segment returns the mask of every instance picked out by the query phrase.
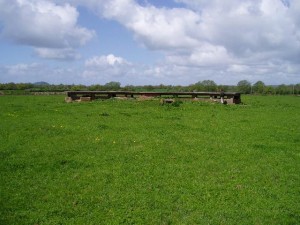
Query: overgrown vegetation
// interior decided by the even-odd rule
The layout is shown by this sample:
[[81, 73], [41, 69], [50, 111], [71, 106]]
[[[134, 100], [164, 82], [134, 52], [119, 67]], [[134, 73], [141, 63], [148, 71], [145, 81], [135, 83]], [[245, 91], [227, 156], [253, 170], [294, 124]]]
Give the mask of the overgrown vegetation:
[[275, 86], [273, 85], [265, 85], [261, 80], [253, 84], [246, 80], [243, 80], [237, 83], [237, 85], [217, 85], [214, 81], [210, 80], [204, 80], [187, 86], [157, 85], [149, 85], [139, 86], [127, 85], [122, 88], [120, 82], [110, 82], [103, 85], [97, 84], [88, 86], [84, 85], [67, 85], [61, 84], [57, 85], [53, 85], [43, 82], [39, 82], [34, 84], [30, 83], [12, 83], [0, 84], [0, 90], [5, 90], [5, 94], [30, 94], [33, 92], [51, 92], [76, 91], [82, 90], [97, 91], [116, 91], [120, 90], [129, 91], [174, 91], [178, 92], [191, 91], [220, 91], [221, 89], [225, 91], [233, 91], [240, 92], [246, 94], [260, 94], [285, 95], [300, 94], [300, 83], [296, 84], [285, 85], [285, 84]]
[[0, 96], [0, 131], [1, 209], [0, 224], [71, 224], [242, 224], [300, 224], [300, 154], [299, 150], [300, 136], [299, 97], [291, 96], [243, 96], [244, 105], [225, 105], [202, 102], [184, 102], [177, 107], [170, 105], [160, 105], [158, 101], [109, 100], [84, 103], [64, 103], [63, 96]]

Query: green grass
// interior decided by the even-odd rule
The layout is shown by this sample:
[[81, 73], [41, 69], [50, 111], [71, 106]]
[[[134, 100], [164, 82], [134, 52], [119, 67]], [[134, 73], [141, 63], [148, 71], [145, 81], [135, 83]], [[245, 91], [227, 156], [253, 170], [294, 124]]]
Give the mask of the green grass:
[[63, 103], [63, 96], [0, 96], [0, 129], [1, 209], [0, 224], [143, 224], [300, 224], [300, 115], [300, 98], [289, 96], [242, 96], [245, 105], [224, 105], [200, 102], [185, 102], [177, 107], [169, 105], [160, 106], [158, 101], [109, 100], [86, 103]]

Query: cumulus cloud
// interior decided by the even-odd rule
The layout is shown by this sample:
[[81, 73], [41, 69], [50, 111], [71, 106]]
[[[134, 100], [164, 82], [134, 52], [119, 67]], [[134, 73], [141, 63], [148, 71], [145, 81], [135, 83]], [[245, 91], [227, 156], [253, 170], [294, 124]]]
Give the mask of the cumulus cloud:
[[[137, 38], [144, 43], [147, 47], [160, 49], [177, 48], [183, 47], [185, 49], [199, 47], [205, 43], [220, 45], [236, 54], [254, 51], [268, 50], [274, 48], [286, 47], [295, 44], [299, 45], [298, 28], [297, 23], [299, 23], [295, 17], [299, 14], [299, 4], [297, 0], [291, 0], [290, 4], [286, 4], [280, 0], [230, 0], [226, 1], [214, 0], [176, 0], [187, 4], [191, 8], [157, 8], [150, 5], [142, 6], [131, 0], [112, 0], [110, 1], [85, 1], [82, 3], [98, 9], [100, 15], [108, 19], [116, 20], [134, 32]], [[285, 42], [288, 40], [293, 42]]]
[[[46, 56], [47, 55], [54, 55], [54, 51], [58, 52], [60, 50], [52, 50], [55, 49], [65, 49], [60, 52], [60, 56], [57, 58], [68, 58], [70, 55], [70, 49], [75, 49], [87, 43], [94, 35], [94, 31], [78, 26], [77, 21], [79, 15], [76, 9], [72, 6], [70, 4], [58, 5], [46, 0], [0, 0], [0, 21], [3, 25], [1, 35], [9, 40], [19, 44], [31, 46], [39, 48], [37, 51], [38, 55]], [[66, 56], [62, 56], [61, 53], [66, 53]]]
[[131, 64], [121, 57], [114, 56], [113, 54], [110, 54], [106, 56], [95, 56], [91, 58], [86, 60], [85, 65], [87, 67], [94, 67], [101, 68], [114, 67], [128, 65], [130, 65]]
[[98, 5], [101, 15], [108, 19], [112, 19], [117, 21], [122, 24], [130, 30], [134, 32], [135, 38], [149, 48], [153, 50], [189, 48], [195, 47], [199, 42], [195, 37], [191, 35], [194, 31], [193, 29], [195, 24], [199, 23], [200, 17], [195, 12], [182, 8], [175, 8], [171, 9], [165, 8], [157, 8], [151, 5], [142, 6], [131, 0], [115, 0], [111, 1], [104, 1]]
[[300, 0], [173, 0], [180, 3], [181, 8], [155, 7], [149, 0], [147, 4], [141, 5], [135, 0], [55, 0], [51, 2], [44, 0], [16, 0], [10, 1], [0, 0], [0, 18], [4, 26], [1, 34], [19, 43], [34, 46], [36, 54], [43, 58], [54, 59], [75, 59], [79, 57], [73, 49], [83, 45], [95, 35], [92, 31], [77, 25], [78, 13], [74, 5], [80, 5], [88, 8], [97, 14], [101, 19], [114, 20], [130, 30], [137, 41], [150, 51], [158, 51], [165, 56], [165, 61], [149, 66], [135, 64], [115, 55], [96, 56], [86, 60], [82, 75], [87, 81], [102, 77], [106, 79], [116, 77], [135, 84], [136, 79], [147, 81], [178, 83], [186, 84], [196, 82], [202, 79], [213, 79], [218, 83], [229, 84], [244, 79], [252, 81], [259, 80], [275, 84], [282, 82], [299, 82], [300, 66], [299, 62], [300, 54]]
[[212, 45], [208, 43], [204, 43], [198, 47], [186, 53], [183, 53], [179, 54], [176, 52], [170, 52], [166, 57], [166, 61], [167, 63], [185, 66], [208, 67], [217, 66], [217, 67], [221, 66], [225, 66], [229, 64], [234, 61], [231, 57], [229, 53], [228, 54], [227, 49], [222, 46]]
[[[289, 53], [292, 57], [296, 51], [299, 52], [300, 46], [300, 42], [298, 34], [299, 28], [293, 15], [295, 10], [299, 13], [300, 9], [296, 10], [298, 3], [292, 0], [289, 5], [280, 0], [234, 0], [224, 1], [214, 0], [208, 1], [180, 0], [176, 0], [188, 5], [201, 16], [201, 23], [198, 27], [199, 32], [202, 36], [202, 38], [213, 44], [222, 45], [230, 52], [239, 57], [244, 57], [250, 55], [272, 52], [278, 54], [285, 54]], [[267, 58], [270, 56], [266, 54]]]
[[108, 54], [110, 55], [95, 56], [85, 61], [85, 69], [83, 73], [84, 78], [92, 80], [92, 79], [99, 80], [99, 78], [108, 81], [109, 79], [118, 78], [122, 79], [121, 78], [129, 74], [133, 69], [134, 65], [121, 57], [114, 56], [113, 54]]
[[[275, 73], [279, 65], [288, 64], [291, 69], [284, 71], [287, 75], [296, 72], [300, 72], [300, 65], [296, 62], [300, 57], [300, 17], [300, 4], [298, 0], [230, 0], [226, 1], [216, 0], [175, 0], [179, 3], [183, 3], [186, 7], [176, 8], [157, 8], [151, 4], [141, 5], [136, 1], [130, 0], [95, 1], [95, 0], [84, 1], [76, 0], [81, 4], [94, 9], [101, 17], [117, 21], [132, 31], [137, 40], [150, 50], [158, 50], [166, 55], [165, 63], [174, 64], [178, 66], [199, 67], [211, 67], [210, 69], [229, 77], [234, 73], [243, 76], [255, 73], [268, 76]], [[256, 64], [264, 64], [268, 69], [264, 69]]]

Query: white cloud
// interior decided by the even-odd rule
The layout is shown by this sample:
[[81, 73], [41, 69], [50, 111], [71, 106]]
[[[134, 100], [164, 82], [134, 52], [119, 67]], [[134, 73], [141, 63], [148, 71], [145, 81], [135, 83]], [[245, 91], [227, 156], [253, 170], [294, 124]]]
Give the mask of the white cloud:
[[[157, 8], [149, 4], [142, 6], [133, 0], [90, 1], [81, 1], [81, 4], [94, 8], [100, 16], [108, 19], [117, 21], [132, 31], [137, 40], [150, 50], [158, 50], [164, 53], [166, 57], [166, 64], [189, 67], [193, 72], [195, 67], [207, 67], [216, 74], [220, 74], [228, 80], [233, 80], [238, 76], [249, 76], [249, 73], [259, 75], [262, 80], [273, 74], [279, 69], [279, 65], [288, 64], [287, 68], [294, 68], [283, 71], [286, 75], [300, 73], [300, 65], [296, 62], [300, 57], [300, 17], [300, 4], [298, 0], [281, 1], [277, 0], [177, 0], [177, 2], [184, 3], [187, 8]], [[254, 66], [262, 63], [265, 66]]]
[[86, 60], [85, 65], [87, 67], [95, 67], [99, 68], [108, 67], [113, 67], [126, 65], [130, 65], [131, 64], [124, 59], [120, 57], [115, 56], [112, 54], [110, 54], [106, 56], [95, 56], [91, 58]]
[[83, 72], [83, 76], [85, 79], [99, 81], [97, 82], [105, 80], [107, 82], [108, 82], [116, 78], [121, 79], [126, 76], [133, 71], [133, 69], [134, 65], [121, 57], [114, 56], [113, 54], [108, 54], [110, 55], [95, 56], [85, 61], [85, 69]]
[[233, 60], [227, 51], [223, 46], [212, 45], [208, 43], [203, 43], [203, 44], [196, 48], [185, 54], [181, 53], [182, 54], [177, 54], [177, 52], [173, 53], [172, 51], [166, 58], [167, 62], [173, 64], [185, 66], [208, 67], [215, 66], [219, 67], [221, 66], [225, 66], [231, 63]]
[[122, 10], [122, 5], [120, 5], [118, 10], [118, 4], [112, 4], [108, 5], [104, 14], [109, 18], [115, 19], [126, 26], [126, 27], [134, 32], [137, 39], [145, 44], [148, 48], [163, 50], [165, 49], [190, 48], [196, 47], [199, 42], [196, 37], [192, 35], [194, 26], [199, 22], [200, 18], [197, 14], [190, 10], [176, 8], [172, 9], [160, 8], [156, 8], [153, 6], [143, 7], [133, 3], [128, 3], [126, 12], [131, 12], [124, 15], [119, 16], [118, 12]]
[[45, 69], [42, 64], [34, 63], [27, 64], [23, 63], [18, 64], [2, 66], [0, 66], [0, 70], [1, 74], [0, 77], [0, 82], [4, 83], [13, 81], [16, 82], [30, 82], [41, 81], [39, 80], [35, 80], [35, 78], [39, 77], [41, 71]]
[[[38, 55], [46, 56], [50, 52], [59, 51], [57, 49], [63, 49], [60, 54], [65, 52], [68, 55], [57, 57], [60, 58], [65, 58], [69, 57], [69, 49], [74, 49], [86, 44], [94, 35], [94, 31], [92, 31], [77, 25], [77, 20], [79, 15], [76, 9], [69, 4], [57, 5], [52, 2], [44, 0], [0, 0], [0, 21], [3, 25], [1, 35], [9, 40], [19, 44], [41, 48], [37, 50]], [[49, 49], [47, 54], [45, 48]]]
[[227, 70], [228, 72], [239, 73], [250, 72], [249, 67], [250, 66], [245, 65], [233, 64], [229, 66]]
[[42, 65], [37, 63], [26, 64], [22, 63], [24, 64], [18, 64], [9, 66], [5, 66], [4, 69], [6, 69], [8, 74], [13, 76], [16, 75], [20, 76], [25, 75], [32, 72], [39, 71], [42, 67]]
[[79, 53], [73, 49], [71, 48], [56, 49], [46, 48], [37, 48], [36, 47], [35, 52], [39, 57], [46, 59], [63, 60], [72, 60], [79, 59], [80, 57]]
[[77, 26], [78, 13], [74, 5], [79, 4], [98, 14], [101, 19], [114, 20], [121, 24], [133, 33], [136, 40], [149, 50], [158, 51], [165, 55], [165, 60], [149, 66], [135, 64], [115, 55], [96, 56], [86, 60], [83, 69], [77, 78], [87, 82], [95, 82], [110, 81], [117, 78], [124, 83], [132, 84], [141, 83], [158, 83], [187, 84], [210, 78], [220, 84], [231, 84], [243, 79], [247, 79], [251, 81], [260, 80], [272, 84], [299, 82], [300, 66], [299, 62], [300, 54], [300, 0], [175, 0], [183, 4], [183, 8], [157, 8], [150, 4], [141, 5], [134, 0], [56, 0], [52, 2], [44, 0], [14, 0], [10, 2], [4, 0], [0, 0], [0, 18], [4, 25], [3, 34], [18, 43], [34, 46], [37, 55], [44, 58], [53, 59], [64, 59], [78, 58], [74, 49], [85, 44], [94, 35], [93, 31]]

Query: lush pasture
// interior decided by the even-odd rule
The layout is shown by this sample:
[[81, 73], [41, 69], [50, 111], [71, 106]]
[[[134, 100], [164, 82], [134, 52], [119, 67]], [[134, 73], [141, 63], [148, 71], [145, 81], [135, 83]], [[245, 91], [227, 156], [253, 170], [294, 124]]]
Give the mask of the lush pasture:
[[300, 98], [289, 96], [243, 96], [244, 105], [223, 105], [200, 102], [185, 102], [178, 107], [170, 105], [160, 106], [158, 101], [127, 101], [117, 100], [97, 101], [86, 103], [64, 103], [63, 96], [0, 96], [0, 125], [1, 213], [0, 224], [166, 224], [300, 224]]

